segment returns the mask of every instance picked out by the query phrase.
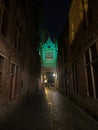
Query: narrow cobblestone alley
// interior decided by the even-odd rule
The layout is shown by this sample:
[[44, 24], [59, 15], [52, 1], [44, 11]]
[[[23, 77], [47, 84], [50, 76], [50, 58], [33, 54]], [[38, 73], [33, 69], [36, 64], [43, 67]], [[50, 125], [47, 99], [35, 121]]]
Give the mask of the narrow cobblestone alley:
[[98, 130], [98, 122], [95, 121], [92, 117], [87, 114], [81, 109], [73, 103], [67, 99], [56, 90], [51, 88], [47, 89], [44, 90], [46, 91], [39, 90], [37, 94], [32, 100], [27, 103], [23, 105], [17, 110], [5, 121], [0, 125], [0, 130]]

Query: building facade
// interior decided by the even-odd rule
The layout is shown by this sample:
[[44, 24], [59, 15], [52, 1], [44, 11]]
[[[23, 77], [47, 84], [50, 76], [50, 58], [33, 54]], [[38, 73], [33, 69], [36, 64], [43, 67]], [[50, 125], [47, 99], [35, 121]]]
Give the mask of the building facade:
[[[47, 34], [45, 30], [43, 34], [42, 32], [41, 39], [41, 40], [39, 48], [38, 47], [40, 57], [41, 59], [41, 83], [44, 84], [45, 87], [45, 83], [49, 85], [50, 86], [56, 86], [57, 82], [57, 78], [55, 77], [57, 77], [56, 74], [57, 76], [56, 72], [57, 74], [56, 70], [57, 64], [58, 48], [58, 44], [56, 39], [52, 40], [51, 39], [49, 35], [47, 38]], [[55, 76], [53, 76], [54, 74]]]
[[[41, 6], [39, 1], [33, 0], [35, 1], [17, 0], [0, 0], [0, 116], [0, 120], [2, 120], [4, 116], [5, 115], [6, 115], [10, 112], [17, 106], [18, 106], [21, 101], [25, 100], [28, 94], [28, 92], [32, 95], [36, 90], [36, 88], [38, 84], [38, 79], [40, 76], [40, 58], [37, 51], [37, 42], [39, 42], [37, 38], [37, 32], [39, 32], [38, 27], [40, 26], [38, 18], [39, 18], [39, 8], [41, 9]], [[40, 17], [41, 15], [41, 11], [40, 12]], [[36, 68], [36, 72], [34, 71]], [[36, 62], [36, 67], [35, 65]]]
[[[84, 109], [86, 111], [90, 113], [94, 118], [98, 119], [98, 73], [98, 23], [98, 13], [97, 9], [98, 5], [98, 1], [96, 0], [78, 0], [80, 1], [73, 0], [70, 7], [69, 14], [68, 25], [69, 23], [68, 30], [68, 38], [65, 40], [68, 42], [65, 42], [66, 46], [65, 50], [66, 52], [66, 57], [65, 55], [66, 61], [66, 63], [64, 64], [66, 67], [65, 73], [69, 76], [68, 79], [66, 77], [64, 80], [66, 79], [68, 83], [67, 82], [67, 86], [65, 86], [65, 88], [70, 87], [67, 90], [69, 94], [69, 98], [71, 99]], [[70, 53], [68, 53], [67, 48], [68, 47]], [[64, 35], [64, 37], [62, 39], [66, 38], [66, 35]]]

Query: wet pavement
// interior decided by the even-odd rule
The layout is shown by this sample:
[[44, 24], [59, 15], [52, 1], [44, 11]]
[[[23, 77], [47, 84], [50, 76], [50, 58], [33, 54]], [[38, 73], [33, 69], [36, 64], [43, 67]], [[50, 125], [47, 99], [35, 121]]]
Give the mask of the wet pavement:
[[34, 96], [32, 100], [27, 103], [23, 105], [12, 114], [9, 117], [9, 118], [0, 125], [0, 130], [98, 130], [98, 122], [80, 108], [77, 106], [72, 102], [67, 99], [61, 94], [56, 90], [54, 88], [52, 89], [39, 90], [36, 96]]

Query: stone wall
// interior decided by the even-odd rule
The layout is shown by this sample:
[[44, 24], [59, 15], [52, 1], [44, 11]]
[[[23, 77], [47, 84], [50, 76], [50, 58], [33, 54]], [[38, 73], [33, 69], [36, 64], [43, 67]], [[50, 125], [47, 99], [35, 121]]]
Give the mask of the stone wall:
[[[87, 73], [88, 73], [87, 71], [85, 57], [86, 59], [86, 53], [89, 49], [91, 51], [90, 49], [94, 43], [96, 44], [97, 54], [96, 60], [96, 64], [98, 64], [98, 28], [97, 30], [98, 24], [97, 26], [98, 18], [98, 11], [96, 10], [98, 5], [98, 4], [97, 0], [93, 1], [90, 1], [91, 3], [88, 2], [88, 8], [87, 15], [86, 20], [87, 18], [87, 23], [85, 23], [85, 16], [82, 20], [82, 22], [80, 18], [80, 22], [79, 27], [78, 24], [79, 22], [79, 18], [77, 22], [77, 17], [79, 17], [79, 14], [82, 9], [84, 9], [84, 7], [82, 5], [80, 10], [77, 8], [75, 8], [75, 0], [73, 0], [72, 6], [69, 14], [69, 27], [71, 27], [71, 22], [75, 21], [73, 22], [75, 23], [74, 27], [74, 31], [75, 29], [78, 30], [73, 33], [75, 33], [74, 35], [73, 42], [69, 43], [70, 45], [71, 51], [71, 55], [72, 59], [70, 64], [75, 64], [75, 68], [73, 70], [72, 68], [72, 73], [73, 81], [70, 82], [73, 82], [73, 93], [70, 97], [70, 98], [86, 111], [90, 113], [91, 115], [95, 116], [96, 119], [98, 119], [98, 108], [97, 103], [98, 101], [95, 95], [93, 96], [91, 96], [90, 92], [89, 88], [90, 90], [89, 84], [90, 80], [88, 78]], [[97, 76], [98, 76], [98, 72], [96, 76], [94, 77], [92, 75], [92, 78], [97, 78], [95, 77]], [[93, 74], [95, 73], [94, 70], [91, 70]], [[70, 38], [72, 32], [70, 32], [69, 35]], [[73, 75], [74, 72], [77, 75]], [[91, 52], [92, 54], [90, 55], [93, 55], [93, 52]], [[92, 64], [91, 67], [90, 65], [91, 69], [92, 69]], [[81, 2], [83, 1], [79, 1], [79, 3]], [[76, 11], [77, 13], [77, 14], [75, 13]], [[96, 70], [97, 72], [98, 70], [98, 69]], [[76, 88], [76, 89], [74, 88], [75, 86]], [[94, 90], [94, 85], [93, 88]], [[89, 16], [90, 14], [90, 18]], [[77, 25], [78, 27], [77, 29]], [[95, 82], [94, 80], [93, 82]], [[97, 91], [96, 89], [95, 91]]]
[[[24, 100], [24, 102], [27, 100], [28, 92], [30, 97], [31, 96], [36, 92], [36, 88], [37, 86], [40, 73], [40, 61], [37, 50], [37, 44], [36, 47], [34, 41], [32, 40], [35, 35], [33, 36], [33, 32], [37, 33], [38, 29], [39, 28], [31, 28], [31, 26], [29, 23], [33, 22], [32, 20], [32, 16], [33, 14], [35, 18], [34, 23], [35, 24], [39, 22], [35, 23], [37, 16], [36, 14], [36, 18], [34, 13], [34, 12], [31, 11], [31, 8], [28, 12], [28, 8], [24, 0], [24, 7], [22, 7], [21, 2], [21, 1], [14, 0], [9, 0], [9, 3], [5, 3], [1, 1], [0, 2], [1, 11], [0, 14], [0, 120], [1, 122], [6, 115], [7, 115], [20, 105]], [[3, 24], [7, 24], [6, 29], [4, 33], [2, 33]], [[6, 10], [6, 17], [4, 14], [4, 10]], [[28, 16], [29, 13], [31, 14], [31, 17]], [[28, 6], [30, 7], [32, 8], [32, 5]], [[34, 9], [36, 9], [34, 4]], [[36, 41], [36, 45], [37, 43], [39, 41]], [[30, 3], [27, 0], [28, 4]], [[28, 37], [31, 35], [32, 37]], [[25, 10], [22, 9], [26, 8], [25, 9]], [[7, 21], [4, 20], [8, 19], [7, 20]], [[34, 58], [35, 60], [32, 59]]]
[[[59, 42], [59, 53], [58, 62], [59, 60], [58, 67], [58, 74], [60, 86], [59, 84], [59, 90], [65, 95], [72, 100], [78, 105], [91, 115], [98, 120], [98, 99], [97, 95], [98, 81], [96, 80], [98, 76], [98, 27], [98, 13], [97, 9], [98, 5], [98, 1], [96, 0], [88, 0], [88, 3], [84, 3], [83, 0], [73, 0], [70, 6], [67, 32], [67, 34], [65, 29], [65, 31], [61, 36], [61, 38]], [[62, 47], [65, 52], [66, 55], [63, 55]], [[91, 81], [92, 79], [93, 84], [94, 85], [90, 86], [91, 85]], [[90, 81], [90, 79], [89, 74], [92, 77]], [[95, 53], [97, 49], [97, 54], [93, 54]], [[62, 61], [65, 59], [65, 60], [64, 64]], [[93, 56], [94, 55], [95, 59], [94, 61]], [[90, 66], [90, 69], [86, 67]], [[96, 48], [94, 51], [92, 49]], [[89, 62], [89, 58], [90, 56], [90, 60]], [[97, 84], [95, 87], [95, 83]], [[93, 95], [92, 93], [93, 90]]]

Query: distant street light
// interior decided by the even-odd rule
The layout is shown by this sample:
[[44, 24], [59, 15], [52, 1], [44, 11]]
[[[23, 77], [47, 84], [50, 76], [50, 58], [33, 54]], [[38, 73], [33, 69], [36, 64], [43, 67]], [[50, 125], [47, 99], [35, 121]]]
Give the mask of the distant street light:
[[53, 77], [57, 76], [55, 75], [57, 74], [53, 74]]
[[45, 83], [47, 83], [47, 80], [44, 80]]

